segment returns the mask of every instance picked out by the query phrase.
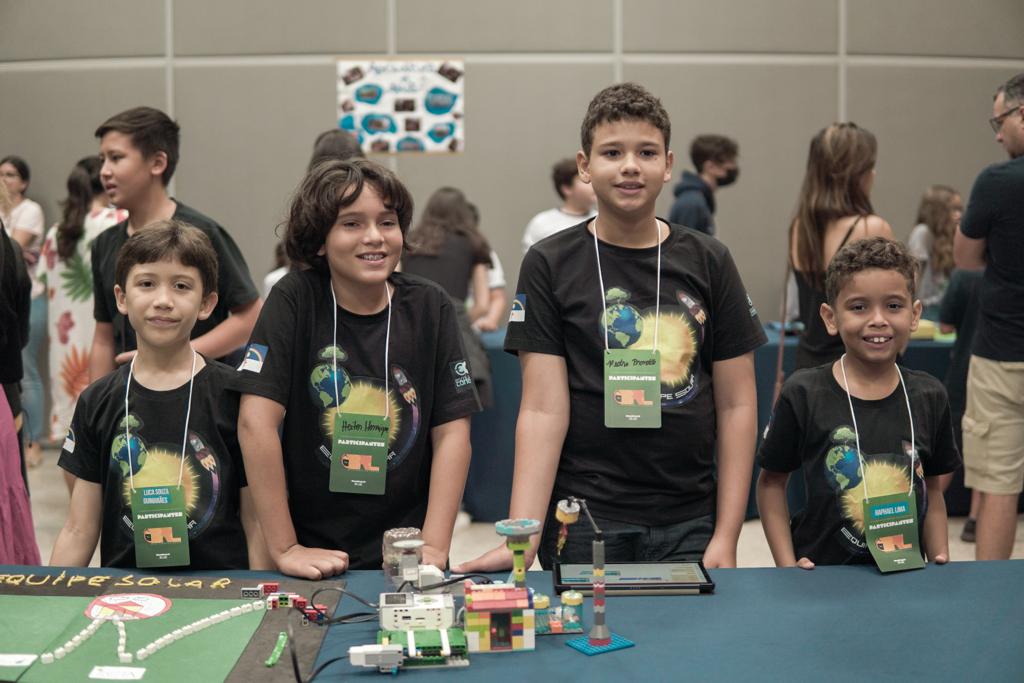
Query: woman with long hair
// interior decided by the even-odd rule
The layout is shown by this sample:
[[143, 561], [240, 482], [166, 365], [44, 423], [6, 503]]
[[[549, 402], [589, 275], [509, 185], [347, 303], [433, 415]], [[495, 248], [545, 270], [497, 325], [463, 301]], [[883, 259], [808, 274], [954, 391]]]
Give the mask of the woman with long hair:
[[[472, 328], [472, 323], [488, 314], [490, 294], [487, 269], [491, 265], [490, 246], [479, 230], [477, 216], [462, 191], [451, 187], [441, 187], [430, 197], [416, 226], [408, 235], [407, 250], [402, 262], [403, 272], [422, 276], [441, 285], [456, 302], [464, 345], [470, 364], [471, 371], [483, 404], [490, 404], [490, 369], [486, 354], [479, 339]], [[466, 301], [472, 286], [472, 308], [467, 308]]]
[[937, 320], [938, 306], [944, 293], [954, 266], [953, 259], [953, 239], [963, 211], [962, 196], [953, 188], [943, 185], [932, 185], [923, 194], [919, 206], [916, 225], [909, 235], [908, 246], [911, 252], [919, 262], [918, 296], [924, 306], [923, 318]]
[[893, 238], [892, 229], [886, 221], [875, 214], [870, 199], [875, 173], [877, 142], [873, 134], [851, 122], [833, 124], [819, 131], [811, 141], [798, 207], [789, 232], [789, 257], [797, 285], [801, 318], [805, 326], [799, 341], [796, 356], [796, 369], [811, 367], [837, 360], [844, 353], [841, 338], [828, 335], [819, 312], [821, 304], [825, 303], [824, 274], [833, 256], [846, 243], [876, 235]]
[[62, 203], [62, 216], [60, 222], [49, 230], [43, 243], [39, 272], [47, 292], [51, 405], [49, 436], [51, 440], [63, 439], [67, 432], [79, 394], [88, 385], [88, 357], [95, 324], [93, 316], [93, 284], [90, 249], [91, 242], [101, 231], [127, 218], [127, 212], [110, 207], [99, 176], [102, 163], [97, 156], [89, 156], [77, 161], [66, 180], [67, 196]]

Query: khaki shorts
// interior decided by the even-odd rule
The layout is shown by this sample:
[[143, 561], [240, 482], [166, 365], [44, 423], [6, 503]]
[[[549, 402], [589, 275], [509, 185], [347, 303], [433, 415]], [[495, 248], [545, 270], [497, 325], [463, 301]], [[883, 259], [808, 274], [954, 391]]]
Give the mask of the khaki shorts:
[[1016, 494], [1024, 490], [1024, 362], [1003, 362], [972, 356], [968, 375], [966, 408], [962, 423], [965, 476], [965, 486], [987, 493], [1002, 494]]

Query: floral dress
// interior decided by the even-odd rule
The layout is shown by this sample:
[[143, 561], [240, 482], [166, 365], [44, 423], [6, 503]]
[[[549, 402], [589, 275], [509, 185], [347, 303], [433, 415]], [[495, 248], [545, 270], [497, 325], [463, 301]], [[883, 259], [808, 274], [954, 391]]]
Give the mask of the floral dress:
[[67, 433], [79, 394], [88, 384], [88, 359], [95, 327], [93, 315], [93, 281], [91, 267], [91, 244], [96, 237], [107, 228], [128, 218], [126, 211], [108, 207], [98, 210], [92, 210], [84, 221], [84, 232], [70, 258], [61, 260], [57, 251], [56, 225], [48, 231], [43, 244], [37, 276], [45, 284], [48, 304], [49, 368], [51, 405], [49, 432], [51, 441], [62, 439]]

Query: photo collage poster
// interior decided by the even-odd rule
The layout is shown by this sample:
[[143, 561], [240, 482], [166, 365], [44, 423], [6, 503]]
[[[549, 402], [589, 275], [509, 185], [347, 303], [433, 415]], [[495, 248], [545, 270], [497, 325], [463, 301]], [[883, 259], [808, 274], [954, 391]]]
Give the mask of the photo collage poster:
[[363, 150], [368, 153], [426, 152], [435, 153], [450, 153], [464, 150], [464, 66], [461, 60], [347, 59], [337, 61], [337, 103], [338, 127], [356, 136]]

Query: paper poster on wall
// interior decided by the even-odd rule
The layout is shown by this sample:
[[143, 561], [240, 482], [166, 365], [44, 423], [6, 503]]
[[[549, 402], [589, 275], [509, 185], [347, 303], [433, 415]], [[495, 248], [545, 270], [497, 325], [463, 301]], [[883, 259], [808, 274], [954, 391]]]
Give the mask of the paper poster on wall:
[[356, 136], [365, 152], [387, 153], [406, 152], [458, 152], [464, 148], [464, 67], [462, 60], [347, 59], [337, 61], [337, 104], [338, 126]]

